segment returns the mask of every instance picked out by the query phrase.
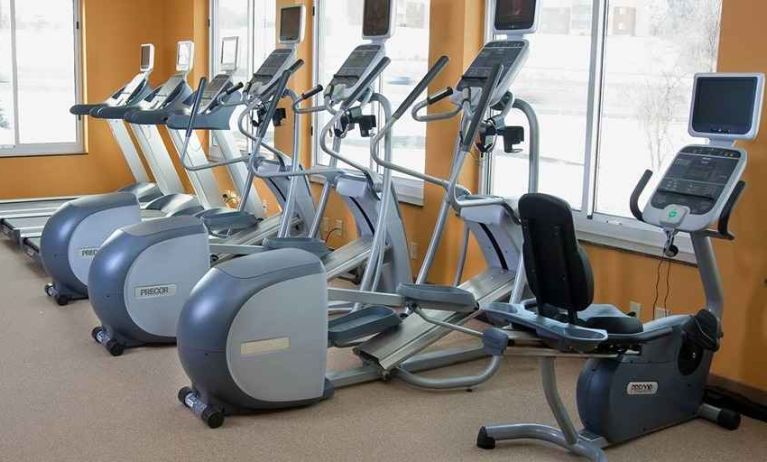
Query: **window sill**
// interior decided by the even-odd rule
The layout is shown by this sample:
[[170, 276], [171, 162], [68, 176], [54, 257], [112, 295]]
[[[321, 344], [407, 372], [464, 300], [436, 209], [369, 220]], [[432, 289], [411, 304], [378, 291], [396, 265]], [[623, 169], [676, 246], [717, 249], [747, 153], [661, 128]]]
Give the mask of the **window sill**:
[[[590, 218], [581, 213], [574, 212], [574, 221], [580, 239], [587, 242], [603, 246], [625, 250], [657, 258], [662, 257], [662, 252], [665, 241], [665, 235], [659, 228], [645, 224], [633, 219], [597, 214]], [[672, 260], [692, 264], [697, 264], [690, 237], [686, 234], [680, 234], [675, 238], [675, 243], [679, 249], [679, 254]]]
[[0, 158], [25, 157], [65, 156], [70, 155], [83, 155], [87, 154], [82, 145], [73, 145], [37, 144], [35, 145], [27, 145], [20, 147], [0, 147]]

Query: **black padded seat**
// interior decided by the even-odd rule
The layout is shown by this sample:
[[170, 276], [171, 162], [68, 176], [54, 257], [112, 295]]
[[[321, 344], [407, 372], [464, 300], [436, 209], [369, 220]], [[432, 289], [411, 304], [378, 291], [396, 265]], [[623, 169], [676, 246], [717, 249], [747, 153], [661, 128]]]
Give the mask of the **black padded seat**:
[[586, 309], [578, 313], [578, 318], [583, 322], [583, 326], [586, 327], [605, 330], [609, 334], [635, 334], [643, 332], [643, 324], [639, 319], [625, 314], [616, 307], [612, 305], [604, 304], [593, 304]]

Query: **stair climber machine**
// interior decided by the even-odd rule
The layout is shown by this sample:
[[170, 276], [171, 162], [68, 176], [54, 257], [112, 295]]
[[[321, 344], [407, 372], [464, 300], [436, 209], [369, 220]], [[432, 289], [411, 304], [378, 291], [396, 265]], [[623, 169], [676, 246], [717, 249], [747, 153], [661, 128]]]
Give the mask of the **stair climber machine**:
[[[209, 239], [209, 231], [199, 217], [173, 217], [129, 226], [116, 231], [103, 245], [93, 260], [88, 280], [89, 299], [102, 325], [92, 331], [93, 338], [115, 356], [121, 355], [126, 348], [157, 344], [171, 344], [176, 342], [176, 329], [179, 313], [194, 286], [210, 267], [211, 253], [218, 253], [220, 245]], [[304, 62], [300, 61], [291, 62], [290, 67], [280, 66], [278, 80], [266, 82], [266, 87], [256, 89], [260, 84], [251, 82], [250, 98], [268, 101], [263, 120], [273, 121], [282, 95], [286, 94], [287, 81]], [[203, 79], [194, 100], [192, 114], [198, 114], [205, 90], [205, 79]], [[192, 136], [196, 117], [190, 117], [188, 123], [185, 140]], [[266, 122], [258, 127], [256, 139], [263, 139], [269, 126]], [[241, 197], [246, 198], [249, 191], [244, 191]], [[250, 102], [245, 110], [250, 111]], [[224, 252], [232, 252], [228, 247]]]
[[[403, 319], [392, 308], [406, 307], [430, 320], [429, 313], [458, 313], [452, 322], [459, 323], [476, 315], [479, 303], [508, 299], [514, 289], [514, 277], [521, 259], [522, 232], [512, 208], [501, 198], [470, 195], [456, 184], [461, 167], [482, 127], [490, 124], [485, 115], [491, 107], [502, 112], [519, 107], [536, 128], [533, 110], [507, 91], [527, 51], [527, 41], [511, 38], [488, 44], [460, 80], [457, 93], [446, 89], [414, 106], [413, 115], [422, 120], [443, 120], [462, 114], [450, 179], [445, 180], [417, 173], [444, 188], [446, 198], [417, 284], [401, 283], [390, 292], [328, 288], [326, 269], [316, 254], [299, 249], [277, 249], [223, 263], [210, 270], [195, 287], [179, 318], [177, 344], [181, 363], [192, 384], [179, 390], [178, 399], [211, 428], [221, 426], [226, 415], [306, 405], [331, 397], [336, 388], [399, 376], [411, 383], [432, 388], [471, 387], [488, 379], [501, 363], [494, 357], [489, 371], [480, 376], [452, 378], [443, 382], [419, 378], [415, 373], [489, 356], [484, 346], [418, 353], [450, 330], [453, 324], [437, 320], [440, 336], [409, 321], [419, 317], [412, 313]], [[434, 257], [450, 206], [479, 224], [481, 241], [495, 253], [487, 258], [492, 269], [488, 274], [459, 288], [423, 285]], [[380, 259], [389, 235], [383, 223], [398, 210], [393, 208], [392, 170], [409, 171], [392, 163], [390, 149], [379, 155], [379, 142], [390, 136], [393, 127], [449, 61], [442, 56], [393, 114], [387, 104], [382, 105], [387, 120], [371, 141], [371, 155], [384, 169], [379, 225], [374, 233], [372, 262]], [[354, 369], [330, 372], [325, 368], [327, 347], [353, 347], [361, 363]], [[456, 108], [448, 113], [419, 116], [416, 111], [450, 97]], [[328, 321], [328, 301], [355, 303], [355, 311]], [[344, 114], [363, 93], [359, 89], [339, 106], [338, 113]], [[366, 88], [389, 60], [382, 60], [358, 87]], [[392, 15], [391, 2], [365, 2], [365, 12], [374, 5]], [[531, 169], [537, 169], [536, 134], [531, 138]], [[377, 358], [373, 353], [387, 346], [397, 357]], [[498, 124], [498, 133], [505, 134], [506, 128]], [[526, 30], [534, 28], [530, 18]], [[521, 30], [517, 21], [514, 30]]]
[[[45, 286], [45, 291], [60, 305], [65, 305], [72, 300], [87, 298], [87, 279], [92, 260], [102, 243], [116, 230], [123, 226], [165, 217], [196, 214], [204, 210], [199, 200], [216, 195], [209, 189], [196, 190], [197, 196], [179, 193], [167, 194], [142, 205], [133, 193], [119, 192], [84, 197], [70, 201], [55, 212], [45, 224], [41, 234], [39, 247], [28, 238], [26, 244], [29, 254], [39, 249], [41, 261], [53, 281]], [[191, 68], [191, 59], [179, 59], [176, 73], [167, 81], [135, 104], [124, 106], [111, 106], [94, 110], [97, 116], [111, 120], [128, 120], [142, 147], [142, 152], [152, 152], [156, 166], [152, 171], [162, 171], [158, 178], [173, 178], [173, 185], [160, 185], [178, 190], [183, 188], [156, 125], [140, 118], [130, 118], [132, 114], [146, 113], [146, 119], [153, 119], [157, 113], [167, 113], [178, 108], [192, 92], [186, 81], [187, 75]], [[193, 42], [179, 42], [177, 50], [179, 58], [193, 56]]]
[[[644, 324], [611, 305], [593, 304], [593, 279], [588, 258], [578, 244], [569, 205], [558, 198], [541, 194], [524, 195], [518, 204], [525, 234], [525, 267], [535, 298], [518, 304], [493, 303], [484, 309], [489, 315], [524, 330], [541, 344], [540, 350], [514, 351], [516, 332], [490, 328], [484, 336], [496, 338], [497, 356], [510, 344], [508, 354], [539, 356], [545, 396], [560, 428], [537, 424], [482, 426], [477, 437], [477, 446], [490, 449], [503, 440], [535, 439], [552, 443], [592, 461], [607, 461], [604, 448], [700, 417], [734, 431], [740, 424], [740, 414], [704, 403], [703, 398], [713, 354], [718, 350], [722, 336], [723, 290], [711, 239], [733, 240], [728, 224], [732, 212], [746, 184], [741, 179], [747, 160], [747, 152], [734, 146], [735, 140], [756, 138], [762, 106], [764, 74], [700, 74], [695, 77], [689, 132], [691, 136], [709, 138], [709, 144], [687, 146], [678, 151], [642, 209], [638, 202], [654, 173], [646, 171], [631, 196], [630, 205], [635, 219], [660, 228], [665, 236], [663, 258], [677, 256], [676, 235], [689, 234], [707, 304], [696, 314], [664, 317]], [[589, 357], [578, 379], [576, 397], [578, 413], [584, 429], [577, 431], [558, 393], [554, 362], [557, 357]]]
[[[380, 75], [388, 63], [384, 45], [394, 32], [394, 6], [389, 0], [364, 2], [363, 38], [370, 41], [355, 47], [325, 89], [319, 85], [302, 95], [299, 102], [321, 94], [323, 104], [306, 108], [294, 107], [299, 114], [309, 114], [327, 111], [331, 118], [318, 133], [322, 149], [330, 158], [329, 166], [316, 166], [312, 169], [267, 173], [270, 178], [292, 178], [291, 184], [301, 185], [311, 175], [320, 176], [324, 182], [315, 217], [305, 236], [291, 236], [284, 220], [279, 235], [264, 241], [264, 250], [295, 248], [313, 253], [322, 260], [328, 280], [364, 267], [361, 290], [393, 290], [398, 284], [411, 282], [412, 278], [407, 240], [396, 194], [391, 183], [386, 191], [379, 173], [340, 154], [344, 139], [354, 130], [359, 129], [361, 136], [371, 138], [377, 123], [376, 111], [369, 115], [365, 111], [374, 104], [381, 108], [387, 120], [391, 112], [390, 103], [385, 96], [375, 92], [369, 83]], [[358, 238], [332, 251], [318, 236], [323, 216], [332, 192], [340, 196], [353, 217]], [[292, 188], [285, 209], [292, 210], [296, 201], [296, 188]], [[383, 229], [385, 240], [374, 246], [374, 236], [378, 228]], [[384, 221], [379, 218], [382, 208], [393, 209]], [[391, 152], [391, 133], [384, 139], [386, 152]], [[351, 169], [339, 168], [339, 161], [346, 163]], [[332, 146], [328, 146], [328, 136], [333, 136]], [[338, 308], [345, 312], [349, 308]]]
[[[135, 147], [128, 132], [129, 127], [137, 140], [142, 141], [143, 134], [135, 126], [127, 125], [120, 119], [105, 119], [137, 183], [125, 187], [120, 190], [134, 194], [142, 203], [146, 203], [165, 194], [180, 193], [180, 181], [175, 173], [158, 167], [163, 163], [162, 153], [156, 153], [142, 148], [142, 152], [158, 185], [149, 182], [149, 176]], [[78, 196], [39, 199], [28, 199], [7, 201], [0, 203], [0, 232], [21, 245], [27, 237], [39, 249], [39, 237], [48, 218], [63, 205]], [[102, 103], [92, 104], [79, 104], [71, 107], [70, 112], [80, 117], [87, 115], [98, 119], [97, 113], [106, 108], [123, 108], [137, 104], [152, 92], [148, 79], [153, 69], [154, 57], [154, 47], [150, 44], [143, 44], [141, 48], [141, 64], [139, 73]]]

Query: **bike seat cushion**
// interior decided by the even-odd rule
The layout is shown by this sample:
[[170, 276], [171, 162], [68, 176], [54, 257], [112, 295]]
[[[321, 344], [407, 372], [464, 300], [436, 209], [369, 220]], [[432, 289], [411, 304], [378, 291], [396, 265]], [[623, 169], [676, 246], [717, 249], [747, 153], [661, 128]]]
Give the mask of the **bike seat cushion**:
[[416, 305], [422, 308], [457, 312], [470, 313], [477, 309], [477, 303], [476, 299], [472, 293], [456, 287], [425, 284], [400, 284], [397, 289], [397, 293], [405, 298], [408, 303]]
[[606, 330], [608, 334], [635, 334], [643, 332], [642, 322], [637, 318], [627, 315], [614, 306], [605, 304], [595, 304], [590, 306], [585, 310], [578, 313], [578, 318], [583, 321], [583, 327]]
[[316, 238], [300, 237], [288, 237], [284, 238], [268, 238], [263, 241], [263, 247], [268, 250], [283, 249], [289, 248], [296, 249], [300, 249], [313, 254], [321, 259], [331, 253], [331, 251], [324, 242]]

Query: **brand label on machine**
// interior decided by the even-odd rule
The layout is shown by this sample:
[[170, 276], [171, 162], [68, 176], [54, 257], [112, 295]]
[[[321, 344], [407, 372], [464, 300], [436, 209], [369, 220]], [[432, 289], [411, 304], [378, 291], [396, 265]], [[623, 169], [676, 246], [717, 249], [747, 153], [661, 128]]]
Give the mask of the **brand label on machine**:
[[657, 393], [658, 389], [658, 382], [629, 382], [626, 390], [628, 395], [653, 395]]
[[174, 296], [177, 291], [177, 286], [174, 284], [167, 284], [165, 285], [158, 285], [138, 287], [135, 290], [135, 297], [139, 299], [166, 297]]
[[98, 247], [94, 247], [92, 248], [81, 248], [80, 251], [80, 256], [83, 258], [91, 258], [95, 256], [98, 250]]

